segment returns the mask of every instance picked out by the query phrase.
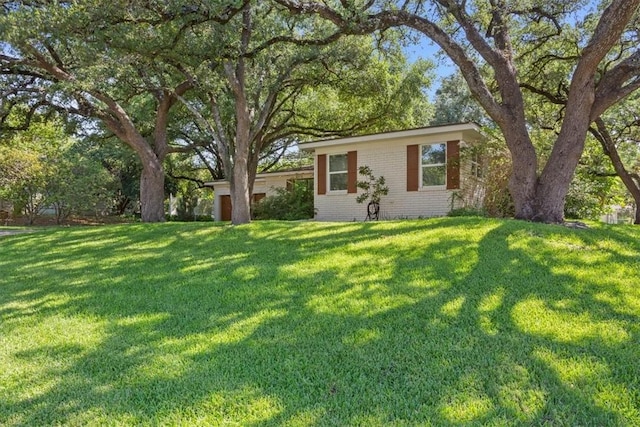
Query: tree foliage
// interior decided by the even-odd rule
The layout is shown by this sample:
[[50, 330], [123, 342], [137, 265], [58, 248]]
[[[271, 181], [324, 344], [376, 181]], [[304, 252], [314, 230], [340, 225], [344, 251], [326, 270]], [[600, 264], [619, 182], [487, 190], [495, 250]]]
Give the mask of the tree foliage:
[[313, 187], [308, 184], [304, 179], [299, 181], [294, 181], [291, 188], [276, 188], [274, 195], [267, 196], [258, 202], [254, 207], [254, 215], [255, 219], [264, 220], [300, 220], [313, 218], [314, 214], [314, 202]]
[[[192, 96], [182, 98], [183, 102], [198, 120], [199, 129], [209, 131], [211, 143], [209, 149], [213, 160], [222, 163], [225, 177], [230, 181], [233, 210], [232, 221], [236, 225], [250, 220], [249, 198], [258, 167], [267, 158], [280, 156], [299, 138], [354, 134], [425, 123], [430, 111], [424, 102], [424, 88], [428, 85], [430, 64], [424, 60], [409, 66], [393, 41], [383, 49], [377, 49], [371, 36], [344, 37], [324, 21], [315, 17], [292, 15], [278, 6], [268, 2], [246, 4], [241, 12], [223, 26], [203, 26], [199, 35], [192, 35], [189, 44], [201, 47], [202, 53], [193, 55], [196, 60], [181, 63], [181, 70], [197, 89]], [[219, 52], [219, 57], [211, 57], [211, 51]]]
[[[498, 0], [436, 0], [425, 2], [406, 1], [400, 5], [385, 1], [358, 3], [305, 2], [294, 0], [276, 0], [294, 12], [320, 15], [345, 33], [354, 34], [370, 33], [393, 27], [407, 27], [425, 35], [437, 44], [459, 68], [474, 97], [501, 130], [512, 159], [513, 167], [509, 185], [517, 218], [549, 222], [562, 222], [564, 200], [583, 150], [590, 123], [612, 106], [640, 87], [640, 52], [637, 41], [637, 12], [640, 0], [613, 0], [583, 19], [575, 17], [585, 12], [586, 2]], [[561, 96], [556, 99], [562, 112], [550, 151], [541, 162], [530, 133], [524, 89], [553, 98], [555, 88]], [[543, 76], [550, 71], [562, 76], [567, 84], [549, 88], [539, 83], [558, 81]]]
[[[19, 100], [25, 100], [29, 112], [44, 105], [74, 115], [95, 120], [135, 151], [141, 165], [140, 194], [143, 221], [163, 221], [164, 162], [170, 152], [193, 150], [201, 161], [208, 163], [212, 177], [223, 175], [231, 181], [235, 223], [249, 221], [249, 196], [259, 163], [284, 151], [301, 136], [354, 133], [425, 123], [430, 110], [420, 99], [429, 77], [429, 62], [422, 61], [410, 66], [404, 63], [391, 35], [377, 44], [385, 49], [376, 49], [372, 37], [345, 37], [324, 21], [315, 17], [293, 15], [273, 2], [207, 2], [196, 5], [181, 1], [158, 3], [128, 1], [110, 2], [95, 0], [83, 2], [9, 2], [0, 17], [0, 38], [6, 47], [0, 57], [3, 91], [14, 98], [0, 106], [1, 118]], [[328, 114], [318, 107], [326, 103]], [[379, 52], [394, 52], [386, 57]]]
[[[164, 219], [164, 175], [162, 163], [167, 154], [172, 151], [169, 141], [169, 115], [178, 95], [184, 93], [190, 86], [163, 64], [153, 59], [160, 49], [172, 49], [175, 39], [190, 21], [190, 14], [176, 3], [155, 6], [138, 2], [118, 2], [88, 1], [61, 4], [57, 2], [11, 2], [0, 17], [0, 38], [5, 46], [0, 62], [5, 91], [12, 91], [24, 98], [31, 98], [31, 105], [42, 103], [72, 115], [98, 119], [105, 127], [133, 150], [139, 158], [142, 168], [140, 180], [140, 196], [143, 221], [160, 221]], [[221, 6], [214, 14], [211, 19], [220, 19], [216, 13], [234, 9]]]
[[58, 224], [64, 221], [72, 214], [88, 213], [95, 214], [107, 211], [112, 201], [111, 182], [110, 176], [100, 164], [90, 157], [85, 155], [76, 141], [68, 136], [58, 122], [32, 123], [27, 130], [15, 133], [0, 146], [0, 197], [12, 202], [15, 210], [24, 214], [30, 224], [47, 208], [53, 208]]
[[490, 124], [490, 120], [483, 109], [474, 99], [466, 84], [462, 75], [458, 72], [453, 74], [442, 79], [439, 89], [435, 92], [434, 115], [430, 122], [431, 126], [468, 122], [474, 122], [484, 126]]
[[624, 185], [632, 199], [636, 209], [634, 224], [640, 224], [640, 117], [638, 113], [638, 103], [640, 99], [639, 94], [634, 95], [606, 113], [595, 121], [590, 130], [595, 139], [599, 142], [603, 152], [608, 158], [614, 171]]

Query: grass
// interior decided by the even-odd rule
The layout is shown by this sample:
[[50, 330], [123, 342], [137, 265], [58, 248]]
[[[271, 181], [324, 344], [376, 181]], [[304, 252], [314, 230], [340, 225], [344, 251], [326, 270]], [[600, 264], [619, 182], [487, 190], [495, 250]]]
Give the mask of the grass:
[[444, 218], [431, 220], [339, 224], [262, 222], [244, 226], [175, 223], [44, 229], [31, 233], [0, 237], [0, 425], [367, 425], [640, 425], [640, 227], [595, 225], [589, 230], [474, 218]]

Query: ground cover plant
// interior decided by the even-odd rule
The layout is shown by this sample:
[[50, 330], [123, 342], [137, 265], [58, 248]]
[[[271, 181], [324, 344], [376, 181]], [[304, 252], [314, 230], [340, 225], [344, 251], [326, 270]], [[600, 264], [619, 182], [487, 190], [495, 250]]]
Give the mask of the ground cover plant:
[[460, 217], [425, 220], [366, 223], [260, 222], [236, 227], [198, 223], [144, 224], [58, 228], [0, 237], [0, 425], [6, 425], [450, 425], [640, 425], [640, 228], [594, 224], [587, 231], [515, 221]]

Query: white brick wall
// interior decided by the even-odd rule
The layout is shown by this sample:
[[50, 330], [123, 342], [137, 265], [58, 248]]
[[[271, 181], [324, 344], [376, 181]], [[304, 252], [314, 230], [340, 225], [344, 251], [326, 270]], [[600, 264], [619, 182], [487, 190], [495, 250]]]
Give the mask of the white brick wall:
[[[365, 165], [370, 166], [375, 177], [384, 176], [389, 190], [388, 195], [382, 196], [380, 207], [380, 219], [389, 219], [445, 216], [451, 209], [454, 190], [448, 190], [444, 187], [421, 188], [417, 191], [406, 191], [407, 145], [463, 140], [458, 132], [439, 136], [414, 137], [375, 142], [364, 142], [316, 149], [315, 154], [339, 154], [357, 150], [357, 161], [358, 167]], [[316, 211], [316, 219], [322, 221], [360, 221], [365, 219], [367, 214], [366, 203], [358, 204], [355, 200], [357, 194], [335, 193], [328, 191], [326, 195], [317, 195], [317, 168], [316, 166], [314, 200]], [[456, 208], [461, 203], [456, 199]], [[358, 189], [359, 194], [363, 191]]]

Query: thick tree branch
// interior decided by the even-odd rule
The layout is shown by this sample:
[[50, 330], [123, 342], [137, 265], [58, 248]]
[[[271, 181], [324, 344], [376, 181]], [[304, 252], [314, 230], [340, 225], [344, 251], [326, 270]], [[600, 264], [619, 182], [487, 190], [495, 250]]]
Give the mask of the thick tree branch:
[[542, 96], [552, 103], [558, 105], [566, 105], [566, 97], [561, 97], [557, 92], [555, 94], [543, 89], [532, 85], [527, 83], [520, 83], [520, 87], [528, 90], [530, 92]]
[[610, 107], [617, 102], [639, 88], [640, 88], [640, 50], [637, 50], [631, 55], [607, 71], [601, 79], [596, 89], [594, 104], [592, 108], [591, 115], [592, 119], [594, 120]]
[[[479, 69], [469, 57], [462, 46], [436, 24], [428, 19], [403, 9], [391, 11], [387, 10], [374, 14], [366, 15], [363, 20], [355, 21], [346, 20], [340, 13], [323, 3], [315, 2], [302, 2], [295, 0], [275, 0], [293, 13], [302, 14], [315, 14], [328, 20], [338, 27], [344, 34], [368, 34], [378, 30], [383, 30], [393, 27], [407, 26], [424, 34], [440, 46], [460, 69], [473, 94], [494, 120], [499, 121], [508, 121], [507, 110], [503, 109], [496, 101], [481, 74]], [[493, 62], [499, 62], [498, 56], [484, 40], [478, 31], [469, 27], [469, 31], [475, 39], [476, 47], [483, 57], [490, 57]], [[455, 3], [444, 0], [439, 1], [446, 7]]]

